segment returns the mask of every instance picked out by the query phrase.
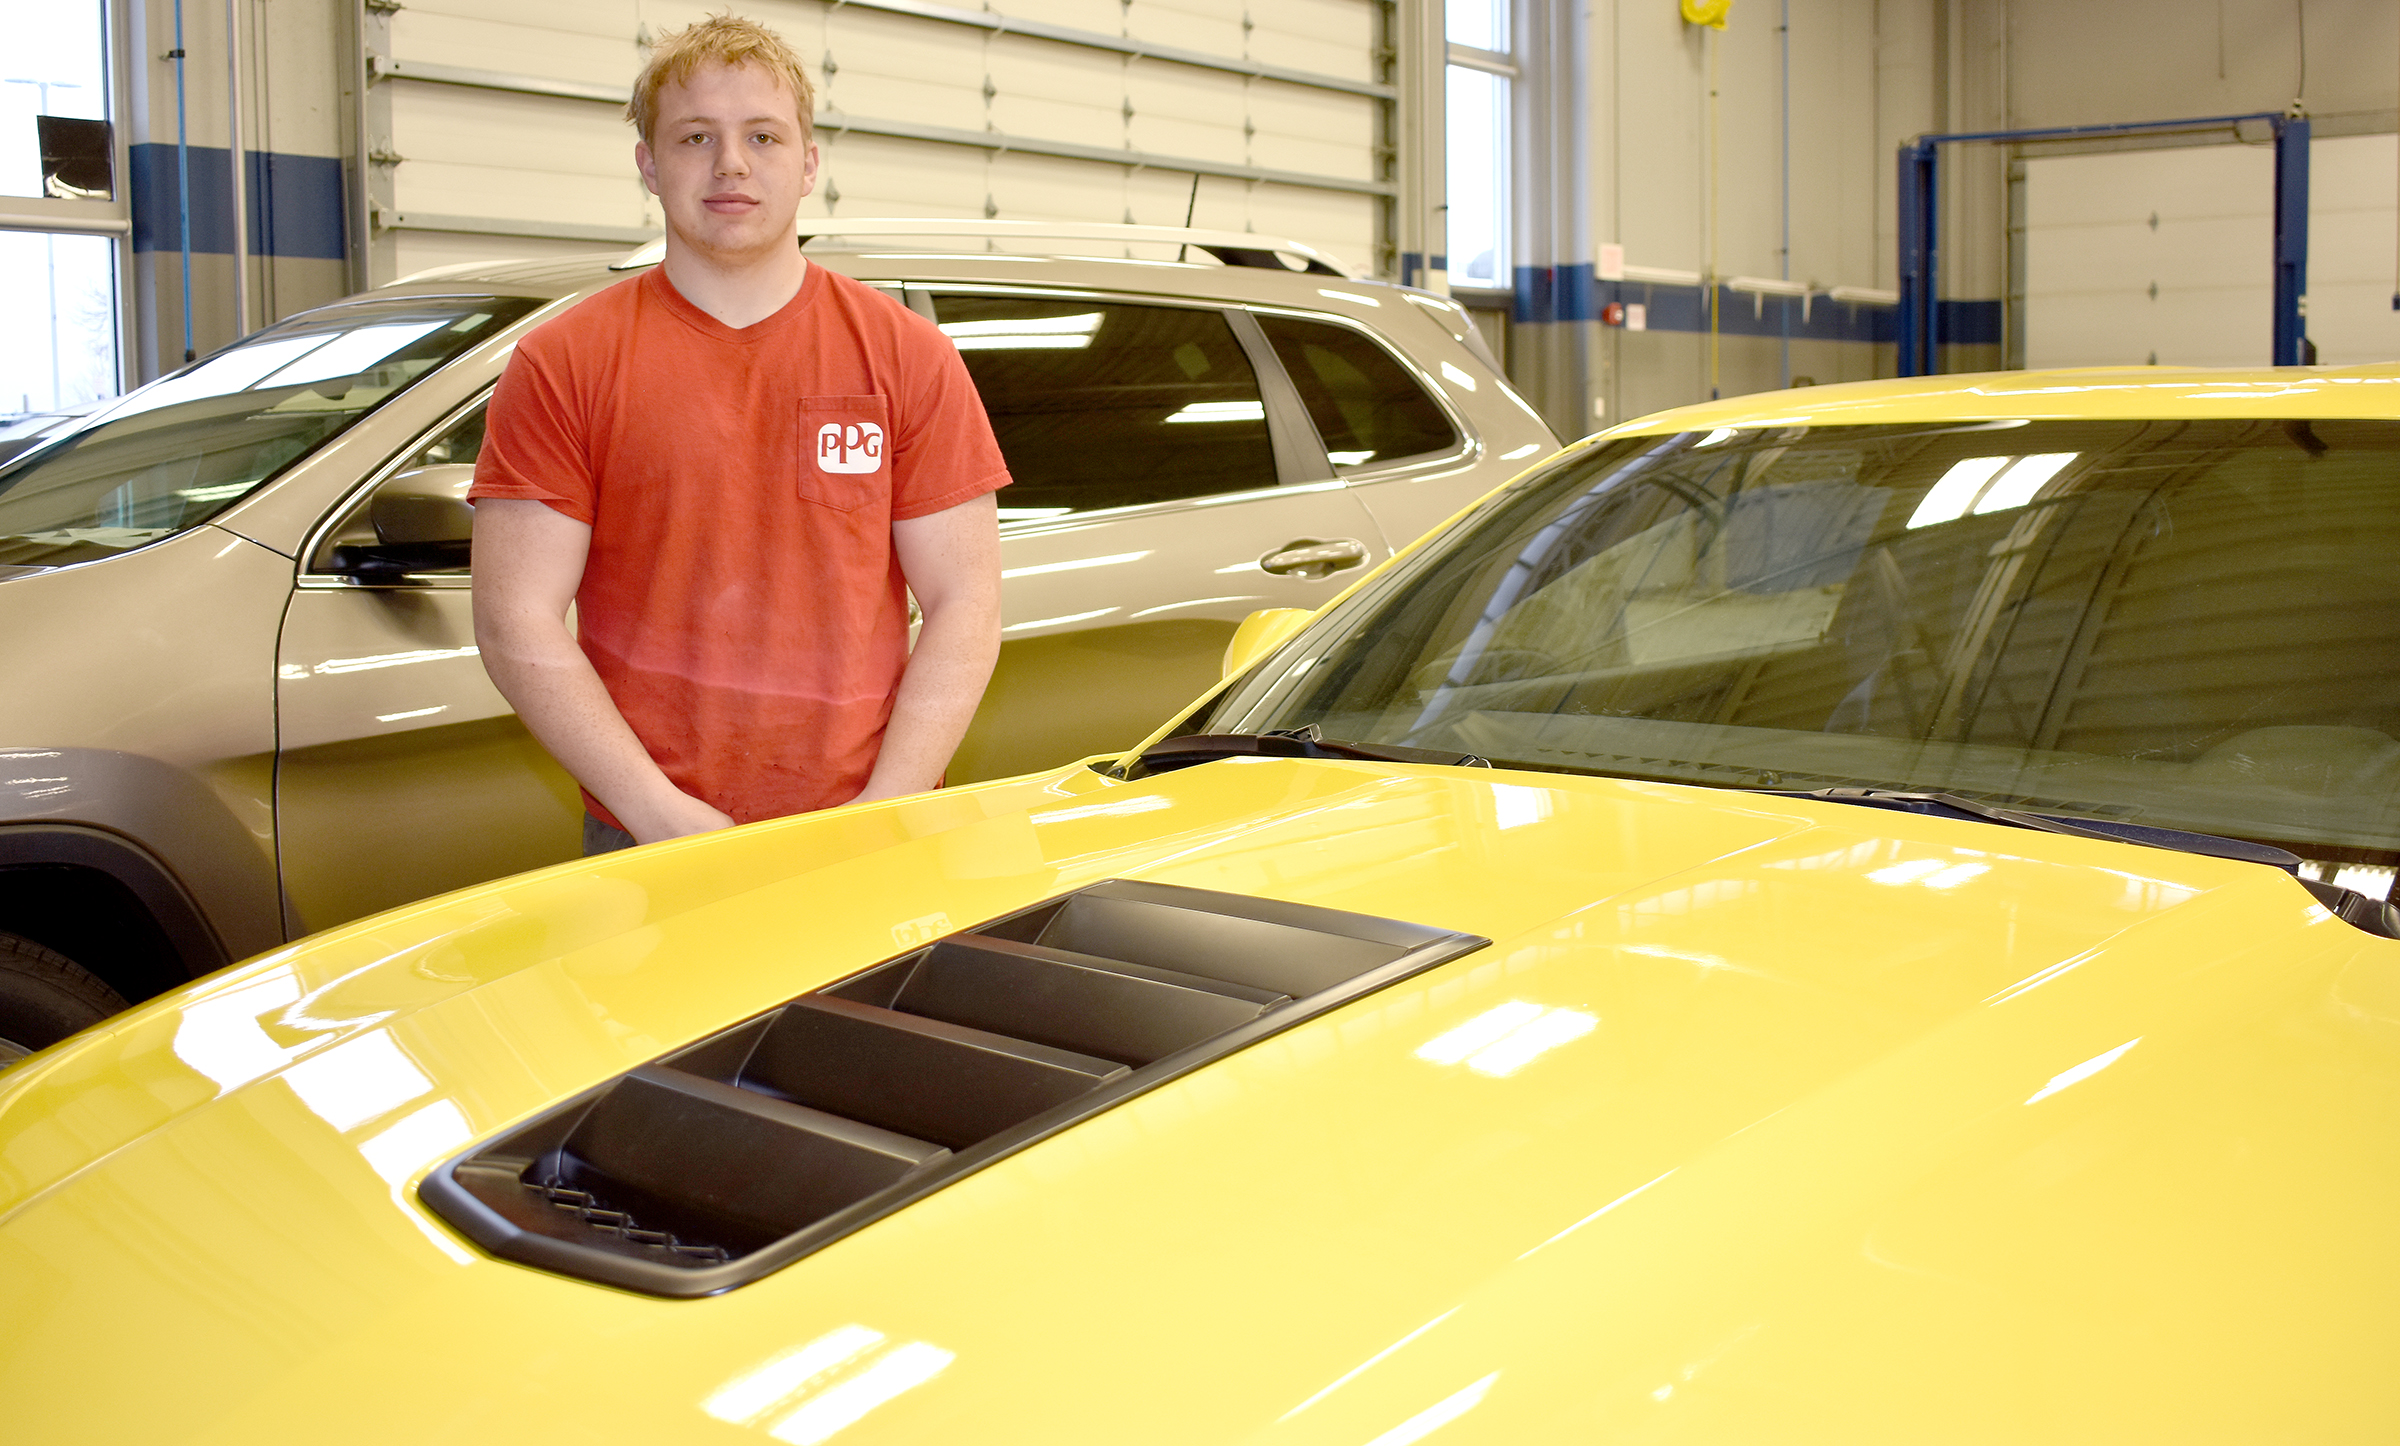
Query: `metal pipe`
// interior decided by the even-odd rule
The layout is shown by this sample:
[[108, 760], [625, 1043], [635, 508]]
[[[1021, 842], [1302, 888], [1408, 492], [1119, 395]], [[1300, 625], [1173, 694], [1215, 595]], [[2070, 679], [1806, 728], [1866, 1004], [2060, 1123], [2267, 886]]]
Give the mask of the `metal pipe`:
[[177, 160], [184, 355], [185, 363], [195, 360], [191, 271], [192, 255], [191, 248], [189, 154], [184, 73], [185, 51], [182, 0], [173, 0], [174, 45], [169, 57], [174, 63], [177, 125]]
[[238, 341], [248, 333], [248, 250], [246, 160], [242, 121], [242, 82], [240, 60], [239, 0], [226, 0], [227, 52], [230, 198], [232, 227], [233, 284], [232, 291], [234, 317], [233, 340]]
[[[1781, 75], [1781, 280], [1791, 280], [1791, 213], [1792, 205], [1790, 0], [1781, 0], [1779, 28]], [[1780, 374], [1782, 386], [1787, 389], [1792, 385], [1790, 312], [1788, 302], [1781, 304]]]

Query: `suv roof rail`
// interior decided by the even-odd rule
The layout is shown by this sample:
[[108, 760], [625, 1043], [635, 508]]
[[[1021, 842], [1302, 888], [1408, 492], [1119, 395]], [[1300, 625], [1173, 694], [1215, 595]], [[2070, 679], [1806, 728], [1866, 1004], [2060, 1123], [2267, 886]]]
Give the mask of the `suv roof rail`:
[[[954, 218], [803, 218], [796, 227], [803, 244], [817, 237], [860, 236], [939, 237], [970, 239], [1037, 239], [1181, 245], [1203, 250], [1225, 265], [1290, 270], [1279, 258], [1288, 256], [1300, 262], [1303, 271], [1354, 279], [1359, 275], [1326, 252], [1291, 239], [1245, 232], [1106, 223], [986, 220]], [[612, 265], [611, 269], [626, 270], [657, 263], [664, 257], [664, 239], [645, 244]]]

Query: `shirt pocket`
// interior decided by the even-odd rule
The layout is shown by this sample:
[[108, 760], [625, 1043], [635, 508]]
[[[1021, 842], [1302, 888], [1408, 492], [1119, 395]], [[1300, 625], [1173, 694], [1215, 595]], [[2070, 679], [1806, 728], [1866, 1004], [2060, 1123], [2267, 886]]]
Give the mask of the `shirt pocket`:
[[892, 480], [887, 399], [881, 395], [803, 397], [798, 412], [798, 494], [807, 501], [849, 513], [890, 496]]

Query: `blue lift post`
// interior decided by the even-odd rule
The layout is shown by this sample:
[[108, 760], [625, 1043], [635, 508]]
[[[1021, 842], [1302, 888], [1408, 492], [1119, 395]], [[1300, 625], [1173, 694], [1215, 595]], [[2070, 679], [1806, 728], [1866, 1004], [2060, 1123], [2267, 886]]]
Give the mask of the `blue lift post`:
[[1898, 245], [1899, 283], [1897, 369], [1902, 377], [1934, 374], [1939, 360], [1939, 146], [1973, 142], [2005, 143], [2236, 128], [2245, 122], [2270, 125], [2275, 147], [2272, 340], [2271, 365], [2284, 366], [2314, 362], [2314, 349], [2305, 338], [2309, 121], [2304, 117], [2275, 112], [2167, 121], [1920, 136], [1900, 149], [1898, 157]]

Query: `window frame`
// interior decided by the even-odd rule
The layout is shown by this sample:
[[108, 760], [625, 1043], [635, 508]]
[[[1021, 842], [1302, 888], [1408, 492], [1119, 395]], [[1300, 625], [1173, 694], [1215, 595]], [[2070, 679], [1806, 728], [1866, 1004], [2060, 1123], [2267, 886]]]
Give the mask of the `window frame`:
[[[1485, 448], [1480, 434], [1433, 374], [1375, 329], [1349, 317], [1297, 307], [1257, 303], [1243, 308], [1250, 312], [1334, 325], [1357, 333], [1382, 350], [1405, 371], [1448, 420], [1458, 440], [1450, 449], [1347, 467], [1327, 463], [1330, 474], [1347, 483], [1355, 481], [1370, 482], [1476, 462]], [[1278, 375], [1300, 409], [1300, 419], [1321, 455], [1324, 445], [1295, 388], [1276, 358]]]
[[[487, 407], [498, 385], [496, 378], [479, 386], [467, 399], [446, 410], [436, 422], [419, 430], [328, 508], [308, 531], [299, 553], [296, 588], [314, 591], [368, 590], [359, 578], [318, 567], [313, 562], [333, 539], [387, 481], [400, 473], [418, 452], [479, 409]], [[465, 574], [409, 574], [402, 587], [442, 590], [468, 589], [472, 586], [472, 565]], [[373, 590], [391, 592], [393, 585], [377, 584]]]
[[1277, 479], [1267, 486], [1064, 514], [1056, 517], [1019, 519], [1000, 523], [1003, 534], [1172, 509], [1225, 505], [1237, 499], [1265, 497], [1297, 487], [1340, 485], [1342, 480], [1327, 457], [1303, 402], [1245, 303], [1078, 288], [1025, 286], [981, 282], [906, 282], [908, 304], [920, 314], [937, 313], [939, 297], [949, 295], [1086, 302], [1102, 305], [1163, 307], [1214, 312], [1223, 319], [1254, 369], [1265, 414]]

